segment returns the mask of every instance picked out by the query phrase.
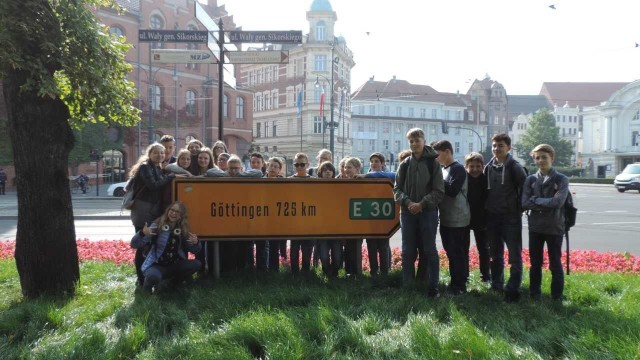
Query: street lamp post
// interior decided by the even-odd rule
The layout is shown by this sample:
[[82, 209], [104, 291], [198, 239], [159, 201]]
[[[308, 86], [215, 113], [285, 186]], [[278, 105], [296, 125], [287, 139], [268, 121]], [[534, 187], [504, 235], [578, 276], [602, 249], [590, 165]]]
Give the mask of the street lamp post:
[[[316, 79], [315, 86], [318, 87], [320, 86], [319, 77], [321, 77], [330, 83], [330, 89], [331, 93], [330, 98], [330, 111], [329, 134], [329, 149], [332, 154], [332, 162], [335, 162], [335, 146], [334, 137], [335, 133], [334, 110], [335, 105], [334, 98], [334, 64], [336, 63], [336, 59], [334, 57], [334, 49], [336, 44], [336, 40], [335, 38], [331, 45], [331, 75], [329, 79], [322, 75], [316, 74], [317, 78]], [[323, 119], [321, 119], [323, 122], [323, 147], [324, 145], [324, 134], [325, 124]]]

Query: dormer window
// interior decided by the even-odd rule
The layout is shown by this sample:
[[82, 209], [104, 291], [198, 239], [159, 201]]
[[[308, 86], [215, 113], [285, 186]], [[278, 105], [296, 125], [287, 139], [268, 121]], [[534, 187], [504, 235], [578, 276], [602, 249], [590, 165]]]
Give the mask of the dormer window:
[[326, 28], [325, 23], [321, 21], [316, 26], [316, 40], [319, 41], [325, 41], [326, 35], [325, 36]]

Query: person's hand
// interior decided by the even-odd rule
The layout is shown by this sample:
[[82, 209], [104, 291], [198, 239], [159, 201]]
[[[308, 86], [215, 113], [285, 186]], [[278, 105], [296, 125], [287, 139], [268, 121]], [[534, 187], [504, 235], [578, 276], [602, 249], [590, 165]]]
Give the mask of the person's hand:
[[147, 224], [146, 222], [142, 230], [144, 235], [149, 236], [156, 235], [156, 232], [157, 228], [152, 228], [148, 226], [148, 222]]
[[190, 243], [196, 245], [198, 241], [198, 238], [196, 234], [190, 232], [187, 241]]
[[354, 177], [356, 178], [360, 178], [358, 179], [362, 178], [366, 178], [366, 175], [364, 174], [358, 174]]
[[408, 208], [411, 213], [411, 214], [416, 215], [422, 212], [422, 207], [420, 203], [410, 202], [408, 206]]

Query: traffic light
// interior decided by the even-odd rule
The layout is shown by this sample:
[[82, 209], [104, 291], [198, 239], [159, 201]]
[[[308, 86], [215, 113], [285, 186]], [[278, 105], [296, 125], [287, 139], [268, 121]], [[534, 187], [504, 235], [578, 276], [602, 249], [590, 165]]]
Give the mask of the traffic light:
[[448, 134], [448, 126], [445, 121], [441, 122], [442, 129], [442, 133], [444, 134]]

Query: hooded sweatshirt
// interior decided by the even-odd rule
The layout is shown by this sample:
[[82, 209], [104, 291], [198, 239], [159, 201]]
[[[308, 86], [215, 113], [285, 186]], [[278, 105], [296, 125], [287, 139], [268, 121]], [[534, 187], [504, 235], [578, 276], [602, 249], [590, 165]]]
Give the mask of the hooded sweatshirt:
[[[431, 211], [436, 210], [444, 195], [444, 186], [442, 170], [437, 160], [437, 152], [429, 146], [425, 146], [424, 151], [418, 160], [413, 154], [406, 159], [400, 164], [397, 172], [395, 185], [393, 190], [395, 201], [401, 205], [401, 211], [408, 211], [408, 206], [410, 202], [416, 202], [421, 204], [423, 210]], [[433, 167], [429, 169], [428, 162], [428, 158], [433, 158]], [[429, 180], [433, 177], [432, 181]]]
[[520, 164], [514, 160], [510, 153], [502, 164], [498, 164], [495, 157], [488, 162], [484, 169], [484, 173], [487, 177], [488, 189], [488, 195], [485, 208], [490, 214], [504, 214], [521, 215], [520, 193], [526, 177], [526, 173]]

